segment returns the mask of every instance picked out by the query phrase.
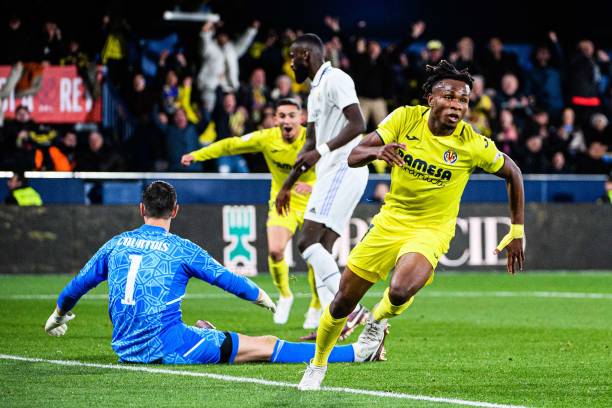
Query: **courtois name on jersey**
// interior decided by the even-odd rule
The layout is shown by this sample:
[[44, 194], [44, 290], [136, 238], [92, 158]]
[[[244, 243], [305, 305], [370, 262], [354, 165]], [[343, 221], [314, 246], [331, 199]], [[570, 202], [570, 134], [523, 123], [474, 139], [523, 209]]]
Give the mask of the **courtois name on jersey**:
[[185, 326], [182, 322], [180, 307], [188, 280], [192, 277], [196, 277], [249, 301], [257, 300], [259, 288], [247, 278], [233, 274], [217, 262], [204, 250], [190, 241], [169, 233], [161, 227], [144, 225], [138, 229], [120, 234], [109, 241], [94, 255], [75, 278], [64, 288], [58, 300], [58, 305], [63, 311], [72, 309], [80, 297], [104, 280], [108, 280], [109, 292], [109, 313], [113, 326], [112, 347], [122, 361], [146, 363], [160, 359], [166, 354], [171, 353], [182, 345]]

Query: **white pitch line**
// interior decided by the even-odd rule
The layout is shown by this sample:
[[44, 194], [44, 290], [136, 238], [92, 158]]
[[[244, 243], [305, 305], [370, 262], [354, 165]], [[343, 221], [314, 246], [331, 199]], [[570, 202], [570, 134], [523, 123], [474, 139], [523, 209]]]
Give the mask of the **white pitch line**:
[[[571, 299], [593, 299], [612, 300], [612, 293], [589, 293], [573, 292], [551, 291], [445, 291], [425, 290], [418, 294], [419, 298], [426, 297], [457, 298], [480, 298], [484, 297], [495, 298], [536, 298]], [[59, 294], [16, 294], [14, 295], [0, 295], [0, 300], [56, 300]], [[186, 294], [185, 299], [222, 299], [232, 295], [220, 292], [218, 293], [206, 293]], [[108, 294], [89, 294], [81, 298], [87, 300], [108, 300]], [[365, 293], [365, 297], [378, 297], [382, 296], [383, 292], [375, 291]], [[300, 292], [293, 295], [298, 298], [309, 298], [311, 293]]]
[[[66, 366], [70, 366], [143, 372], [155, 374], [163, 374], [180, 376], [201, 377], [228, 382], [245, 383], [277, 387], [297, 388], [297, 384], [291, 383], [254, 378], [215, 374], [211, 373], [177, 370], [154, 368], [136, 365], [100, 364], [83, 362], [72, 360], [52, 360], [11, 355], [0, 354], [0, 359], [36, 363], [42, 363]], [[525, 408], [524, 406], [510, 405], [450, 398], [435, 397], [402, 393], [340, 387], [322, 387], [322, 391], [351, 394], [372, 396], [386, 398], [424, 401], [477, 407], [494, 408]]]

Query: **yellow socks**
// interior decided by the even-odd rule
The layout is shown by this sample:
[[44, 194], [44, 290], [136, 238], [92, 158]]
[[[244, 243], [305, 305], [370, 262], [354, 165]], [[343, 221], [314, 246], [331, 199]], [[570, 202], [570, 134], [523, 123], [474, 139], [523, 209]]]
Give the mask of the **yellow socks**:
[[321, 305], [319, 297], [317, 292], [316, 283], [314, 275], [314, 271], [311, 265], [307, 263], [308, 270], [307, 275], [312, 297], [310, 303], [309, 308], [320, 309]]
[[378, 321], [396, 316], [402, 313], [413, 303], [414, 297], [412, 297], [405, 303], [401, 305], [397, 306], [392, 304], [389, 298], [389, 288], [387, 288], [384, 293], [382, 298], [378, 305], [373, 312], [373, 318]]
[[274, 284], [277, 288], [279, 292], [281, 297], [291, 297], [292, 293], [289, 287], [289, 278], [288, 280], [289, 270], [288, 265], [284, 259], [276, 262], [270, 257], [268, 257], [269, 268], [272, 279]]
[[325, 308], [322, 314], [317, 333], [316, 344], [316, 351], [312, 363], [316, 366], [322, 367], [327, 365], [328, 358], [348, 318], [348, 317], [338, 319], [334, 319], [329, 312], [329, 306]]

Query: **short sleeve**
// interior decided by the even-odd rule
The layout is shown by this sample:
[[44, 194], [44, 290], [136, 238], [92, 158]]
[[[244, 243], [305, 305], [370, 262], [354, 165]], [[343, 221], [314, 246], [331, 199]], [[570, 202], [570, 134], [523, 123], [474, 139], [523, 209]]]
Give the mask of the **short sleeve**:
[[475, 139], [474, 150], [474, 166], [480, 168], [489, 173], [495, 173], [500, 170], [504, 163], [504, 158], [502, 153], [497, 148], [492, 140], [482, 135], [477, 135]]
[[356, 92], [354, 83], [350, 76], [345, 73], [340, 71], [340, 72], [330, 79], [329, 95], [334, 104], [341, 110], [350, 105], [359, 103], [359, 101]]
[[384, 119], [380, 122], [376, 130], [377, 133], [385, 144], [392, 143], [397, 141], [400, 135], [400, 129], [405, 117], [406, 113], [406, 109], [402, 107], [396, 109], [392, 112]]

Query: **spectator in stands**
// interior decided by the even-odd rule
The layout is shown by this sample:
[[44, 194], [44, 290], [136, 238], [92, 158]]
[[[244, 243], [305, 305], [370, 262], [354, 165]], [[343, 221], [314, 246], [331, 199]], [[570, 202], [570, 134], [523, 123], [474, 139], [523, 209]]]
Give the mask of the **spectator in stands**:
[[[213, 113], [212, 117], [216, 127], [217, 141], [228, 137], [239, 136], [245, 134], [245, 124], [248, 118], [248, 112], [243, 106], [237, 106], [236, 98], [233, 93], [226, 93], [223, 97], [222, 102], [218, 104]], [[246, 160], [240, 155], [234, 155], [232, 156], [225, 156], [217, 159], [217, 171], [221, 173], [248, 173], [249, 169]], [[182, 153], [195, 150], [184, 149]]]
[[34, 170], [41, 171], [72, 171], [73, 167], [69, 159], [62, 151], [59, 146], [61, 140], [56, 140], [58, 132], [53, 128], [47, 125], [40, 124], [34, 131], [30, 131], [29, 138], [34, 141]]
[[552, 156], [551, 163], [550, 172], [557, 174], [567, 174], [572, 172], [572, 169], [570, 165], [567, 161], [566, 156], [564, 152], [559, 150], [554, 152]]
[[547, 110], [537, 107], [533, 109], [533, 114], [524, 129], [523, 134], [528, 136], [535, 135], [541, 137], [546, 143], [552, 135], [556, 133], [556, 129], [551, 125], [550, 120], [550, 116]]
[[15, 172], [11, 178], [7, 181], [7, 185], [9, 192], [3, 203], [8, 205], [29, 206], [41, 206], [43, 203], [39, 193], [33, 188], [29, 186], [28, 182], [23, 173], [19, 172]]
[[57, 147], [60, 151], [66, 158], [69, 164], [70, 171], [73, 171], [76, 166], [77, 139], [76, 133], [72, 130], [68, 130], [60, 139], [58, 143], [57, 142]]
[[470, 109], [467, 118], [467, 120], [477, 132], [488, 137], [492, 136], [493, 121], [496, 115], [495, 105], [491, 97], [484, 92], [485, 88], [484, 78], [478, 74], [473, 77], [473, 84], [469, 104]]
[[542, 137], [538, 135], [529, 135], [525, 144], [525, 148], [520, 157], [520, 169], [526, 173], [534, 173], [538, 174], [547, 173], [549, 169], [549, 165], [544, 148], [544, 141]]
[[101, 89], [100, 82], [97, 78], [98, 72], [97, 66], [81, 48], [79, 40], [75, 39], [71, 39], [68, 44], [68, 49], [67, 54], [62, 57], [59, 64], [63, 66], [72, 65], [76, 66], [78, 74], [82, 79], [86, 89], [89, 94], [93, 99], [98, 98], [101, 94]]
[[586, 124], [592, 114], [598, 112], [601, 108], [602, 101], [599, 96], [599, 85], [602, 78], [602, 74], [608, 74], [610, 71], [610, 59], [607, 53], [602, 50], [598, 50], [596, 54], [593, 42], [589, 40], [583, 40], [578, 43], [577, 52], [570, 62], [569, 71], [569, 89], [568, 89], [570, 101], [580, 123]]
[[19, 105], [15, 111], [15, 116], [13, 120], [7, 120], [4, 124], [1, 135], [2, 139], [0, 146], [0, 158], [2, 161], [2, 169], [18, 169], [21, 171], [28, 170], [33, 168], [33, 144], [29, 137], [29, 132], [33, 130], [37, 127], [36, 123], [31, 119], [31, 115], [27, 106], [23, 105]]
[[124, 165], [123, 160], [118, 152], [106, 144], [103, 135], [97, 131], [91, 131], [88, 136], [86, 148], [78, 151], [77, 156], [77, 160], [76, 171], [93, 172], [97, 172], [120, 171], [124, 170]]
[[173, 115], [179, 107], [178, 99], [179, 95], [179, 79], [175, 71], [169, 68], [165, 73], [165, 79], [161, 88], [160, 104], [163, 112], [169, 115]]
[[259, 124], [262, 119], [262, 113], [263, 109], [268, 103], [270, 99], [269, 91], [266, 82], [266, 72], [261, 68], [255, 68], [251, 74], [249, 84], [241, 88], [240, 97], [240, 106], [245, 106], [249, 113], [250, 125], [253, 130]]
[[199, 136], [207, 125], [203, 123], [196, 125], [189, 124], [185, 110], [179, 107], [173, 116], [172, 123], [169, 123], [168, 116], [162, 112], [158, 113], [156, 122], [157, 126], [161, 129], [164, 135], [168, 161], [168, 171], [175, 172], [196, 172], [202, 170], [201, 163], [194, 163], [186, 167], [181, 165], [180, 161], [184, 152], [198, 150], [201, 146], [199, 142]]
[[202, 27], [200, 36], [202, 42], [200, 54], [203, 60], [202, 66], [199, 72], [197, 83], [202, 96], [204, 107], [211, 113], [215, 107], [217, 89], [220, 85], [223, 92], [237, 92], [239, 85], [239, 69], [238, 60], [247, 50], [256, 35], [260, 24], [255, 20], [242, 36], [237, 41], [231, 42], [228, 33], [218, 26], [215, 33], [213, 22], [206, 22]]
[[509, 110], [514, 115], [514, 120], [518, 127], [522, 129], [526, 124], [529, 117], [532, 113], [531, 105], [527, 96], [521, 91], [518, 77], [511, 73], [507, 73], [502, 77], [500, 90], [495, 96], [496, 107], [498, 111], [505, 110]]
[[602, 140], [594, 140], [589, 145], [586, 153], [581, 153], [576, 156], [576, 170], [578, 173], [595, 174], [607, 174], [611, 169], [610, 162], [605, 159], [608, 151], [608, 147]]
[[585, 134], [586, 142], [589, 143], [596, 140], [600, 141], [606, 144], [612, 144], [612, 126], [610, 126], [608, 118], [604, 114], [600, 113], [596, 113], [591, 116], [590, 122], [590, 126], [586, 128]]
[[457, 49], [449, 55], [449, 59], [458, 70], [467, 69], [472, 76], [481, 74], [482, 72], [474, 57], [474, 43], [471, 37], [466, 36], [461, 38], [457, 43]]
[[499, 150], [514, 158], [518, 158], [520, 149], [519, 142], [519, 130], [514, 122], [514, 118], [512, 112], [504, 108], [500, 113], [499, 129], [495, 138], [496, 143]]
[[556, 120], [560, 117], [563, 108], [562, 79], [562, 61], [563, 57], [556, 33], [551, 31], [549, 35], [550, 44], [542, 45], [538, 46], [532, 56], [533, 68], [527, 75], [527, 88], [526, 93], [533, 96], [535, 103], [548, 111], [552, 118]]
[[274, 106], [269, 104], [263, 109], [262, 114], [262, 119], [258, 127], [258, 129], [267, 129], [272, 128], [276, 126], [275, 121], [275, 111]]
[[518, 59], [515, 53], [504, 51], [504, 46], [499, 37], [493, 37], [489, 40], [488, 47], [485, 51], [479, 64], [488, 83], [494, 86], [495, 90], [501, 90], [502, 78], [506, 74], [511, 73], [520, 80], [522, 77], [522, 71], [518, 63]]
[[574, 111], [570, 108], [563, 109], [561, 124], [557, 130], [556, 134], [554, 135], [552, 144], [558, 149], [567, 152], [571, 158], [578, 153], [586, 152], [586, 146], [584, 134], [579, 125], [576, 124]]
[[101, 53], [101, 61], [107, 70], [107, 77], [112, 85], [121, 89], [125, 84], [125, 80], [128, 73], [128, 42], [131, 30], [125, 18], [118, 16], [103, 15], [102, 19], [101, 36], [104, 38]]
[[58, 65], [61, 59], [66, 53], [65, 45], [63, 41], [61, 30], [55, 21], [48, 19], [43, 26], [43, 32], [36, 52], [40, 54], [39, 60], [47, 61], [52, 65]]
[[292, 98], [296, 97], [292, 90], [292, 82], [291, 78], [287, 75], [281, 74], [276, 80], [275, 87], [270, 94], [271, 100], [273, 103], [281, 99]]

